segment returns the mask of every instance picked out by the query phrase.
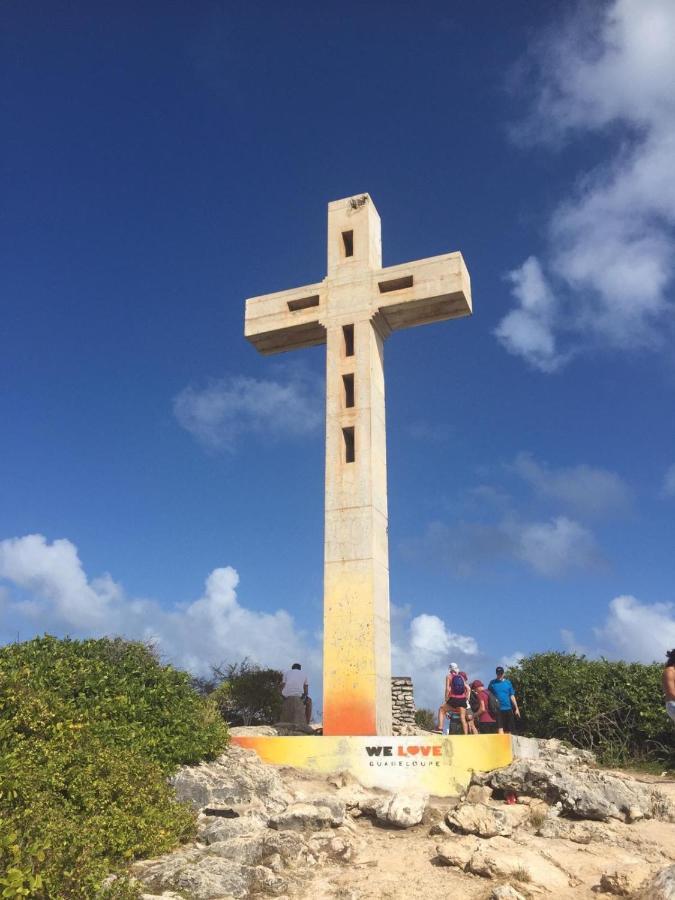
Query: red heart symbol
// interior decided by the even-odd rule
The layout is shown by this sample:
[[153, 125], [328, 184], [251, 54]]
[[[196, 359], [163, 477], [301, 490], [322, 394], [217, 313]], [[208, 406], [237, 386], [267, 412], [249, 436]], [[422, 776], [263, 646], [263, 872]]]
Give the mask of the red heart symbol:
[[408, 746], [407, 751], [409, 755], [416, 755], [419, 751], [419, 746], [413, 745], [412, 746]]

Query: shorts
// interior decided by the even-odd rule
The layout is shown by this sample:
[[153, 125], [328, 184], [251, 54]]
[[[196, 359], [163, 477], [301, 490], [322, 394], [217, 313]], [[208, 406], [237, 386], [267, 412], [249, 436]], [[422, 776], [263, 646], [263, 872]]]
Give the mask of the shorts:
[[478, 729], [480, 734], [493, 734], [497, 733], [497, 722], [481, 722], [479, 719], [478, 723]]
[[512, 708], [507, 710], [499, 710], [497, 713], [497, 727], [503, 729], [504, 732], [509, 733], [513, 732], [515, 728], [515, 720]]
[[666, 711], [669, 717], [675, 722], [675, 701], [670, 700], [666, 702]]
[[447, 706], [454, 709], [466, 708], [466, 701], [464, 698], [448, 697], [446, 703]]

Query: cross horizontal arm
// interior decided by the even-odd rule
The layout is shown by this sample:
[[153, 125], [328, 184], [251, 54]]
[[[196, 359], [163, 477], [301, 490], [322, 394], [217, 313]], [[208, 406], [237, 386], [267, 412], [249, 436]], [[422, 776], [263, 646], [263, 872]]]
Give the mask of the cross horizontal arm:
[[245, 324], [245, 336], [262, 354], [267, 355], [325, 343], [325, 328], [319, 323], [319, 316], [324, 313], [326, 305], [326, 290], [323, 282], [288, 290], [246, 299]]
[[378, 270], [373, 273], [374, 304], [389, 328], [393, 330], [469, 315], [472, 311], [470, 278], [461, 254], [456, 252]]

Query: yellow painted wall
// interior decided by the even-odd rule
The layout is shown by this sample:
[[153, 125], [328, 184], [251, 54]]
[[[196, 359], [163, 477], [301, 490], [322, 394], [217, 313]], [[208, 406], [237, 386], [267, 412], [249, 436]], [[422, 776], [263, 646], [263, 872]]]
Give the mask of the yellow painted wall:
[[256, 751], [262, 760], [270, 764], [309, 770], [319, 775], [348, 770], [363, 786], [426, 793], [437, 796], [456, 796], [466, 789], [474, 772], [488, 771], [508, 765], [513, 760], [510, 735], [431, 736], [425, 737], [341, 736], [233, 737], [233, 743]]

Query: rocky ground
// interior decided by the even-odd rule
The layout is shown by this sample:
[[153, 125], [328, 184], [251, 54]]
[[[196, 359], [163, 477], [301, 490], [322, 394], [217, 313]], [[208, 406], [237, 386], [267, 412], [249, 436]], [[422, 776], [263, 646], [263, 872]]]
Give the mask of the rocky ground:
[[[550, 895], [561, 900], [621, 896], [644, 900], [675, 900], [675, 785], [595, 768], [591, 755], [568, 750], [556, 742], [529, 742], [531, 758], [517, 758], [511, 766], [474, 779], [465, 797], [454, 800], [387, 794], [364, 789], [348, 776], [337, 774], [326, 779], [264, 765], [253, 752], [233, 746], [215, 762], [182, 769], [175, 778], [176, 794], [199, 809], [199, 842], [158, 859], [135, 863], [132, 871], [145, 890], [144, 898], [211, 900], [248, 897], [335, 898], [354, 900], [407, 897], [512, 900]], [[504, 802], [509, 794], [517, 796], [517, 803]]]

